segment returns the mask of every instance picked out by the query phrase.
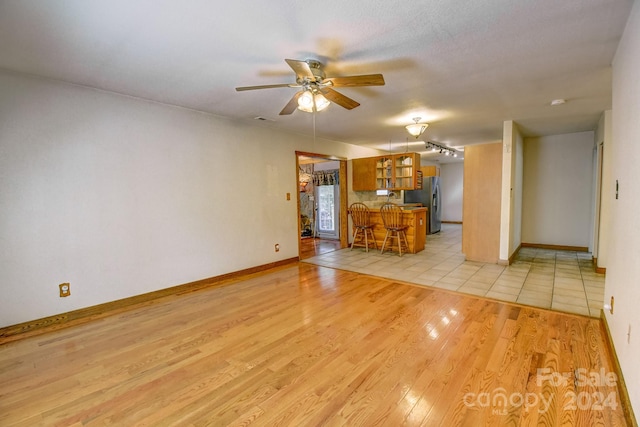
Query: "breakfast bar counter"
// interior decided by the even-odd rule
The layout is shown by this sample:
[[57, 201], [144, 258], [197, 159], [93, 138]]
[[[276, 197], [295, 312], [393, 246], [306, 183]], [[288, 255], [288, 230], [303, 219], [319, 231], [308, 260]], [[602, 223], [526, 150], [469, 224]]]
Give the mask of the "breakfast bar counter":
[[[426, 239], [426, 234], [427, 220], [426, 215], [427, 211], [427, 207], [403, 207], [403, 223], [409, 226], [406, 233], [409, 249], [408, 253], [416, 253], [424, 250]], [[373, 228], [374, 235], [378, 246], [379, 251], [386, 234], [386, 232], [379, 209], [370, 208], [370, 218]]]

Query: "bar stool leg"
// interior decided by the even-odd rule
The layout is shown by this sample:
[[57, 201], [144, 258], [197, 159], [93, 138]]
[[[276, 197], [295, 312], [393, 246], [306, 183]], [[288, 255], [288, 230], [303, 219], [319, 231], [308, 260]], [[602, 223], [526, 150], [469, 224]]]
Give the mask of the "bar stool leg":
[[373, 231], [373, 228], [368, 228], [368, 230], [371, 234], [374, 245], [374, 249], [378, 250], [377, 249], [377, 243], [375, 239], [375, 235]]
[[367, 234], [366, 229], [363, 230], [365, 241], [365, 252], [369, 253], [368, 252], [368, 248], [369, 250], [368, 243], [368, 238]]
[[360, 230], [360, 229], [356, 227], [355, 231], [353, 235], [352, 242], [350, 250], [352, 250], [355, 244], [357, 237], [358, 233]]
[[389, 236], [390, 230], [387, 230], [385, 237], [382, 244], [381, 250], [381, 254], [384, 253], [384, 249]]

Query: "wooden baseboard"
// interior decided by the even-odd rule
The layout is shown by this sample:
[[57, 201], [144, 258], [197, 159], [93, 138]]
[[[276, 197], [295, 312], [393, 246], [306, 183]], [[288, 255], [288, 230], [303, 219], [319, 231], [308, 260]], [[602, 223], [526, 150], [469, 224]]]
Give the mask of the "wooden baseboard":
[[441, 223], [452, 224], [463, 224], [463, 222], [461, 221], [443, 221], [445, 220], [441, 221]]
[[599, 267], [597, 263], [597, 257], [592, 257], [592, 261], [595, 267], [595, 272], [599, 274], [606, 274], [606, 268], [604, 267]]
[[521, 243], [521, 247], [535, 248], [555, 250], [573, 251], [578, 252], [589, 252], [589, 248], [587, 247], [578, 246], [556, 245], [545, 244], [529, 243]]
[[600, 311], [601, 327], [603, 331], [608, 349], [611, 356], [612, 363], [614, 364], [613, 368], [618, 379], [618, 389], [624, 414], [628, 426], [639, 427], [635, 417], [631, 403], [617, 355], [606, 317], [602, 308]]
[[192, 282], [126, 298], [80, 309], [69, 312], [43, 318], [18, 324], [0, 328], [0, 345], [26, 337], [37, 335], [90, 321], [111, 315], [150, 303], [161, 298], [180, 295], [206, 288], [225, 285], [232, 280], [252, 274], [258, 273], [299, 261], [298, 256], [283, 260]]

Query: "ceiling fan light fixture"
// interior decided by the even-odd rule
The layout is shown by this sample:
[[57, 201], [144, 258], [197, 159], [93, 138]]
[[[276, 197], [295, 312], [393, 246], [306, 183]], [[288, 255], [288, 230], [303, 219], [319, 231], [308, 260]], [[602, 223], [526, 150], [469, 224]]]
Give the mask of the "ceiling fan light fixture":
[[314, 97], [315, 102], [317, 111], [321, 111], [325, 109], [329, 106], [330, 102], [330, 101], [326, 99], [324, 95], [320, 94], [316, 94]]
[[419, 117], [417, 117], [413, 119], [415, 123], [408, 125], [405, 127], [409, 133], [417, 139], [426, 129], [429, 125], [426, 123], [420, 123], [418, 122], [422, 119]]
[[314, 93], [310, 90], [305, 90], [298, 98], [298, 109], [305, 112], [314, 112], [314, 103], [315, 105], [315, 111], [321, 111], [327, 108], [330, 103], [322, 94], [318, 93]]

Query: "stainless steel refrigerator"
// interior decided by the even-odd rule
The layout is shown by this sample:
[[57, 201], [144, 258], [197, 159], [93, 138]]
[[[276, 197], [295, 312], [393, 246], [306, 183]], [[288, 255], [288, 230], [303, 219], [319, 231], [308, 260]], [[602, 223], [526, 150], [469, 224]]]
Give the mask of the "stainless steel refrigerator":
[[441, 204], [440, 181], [440, 177], [425, 177], [423, 180], [423, 185], [421, 190], [408, 190], [404, 192], [404, 203], [419, 203], [428, 208], [427, 216], [428, 220], [427, 229], [427, 234], [433, 234], [439, 232], [441, 228]]

